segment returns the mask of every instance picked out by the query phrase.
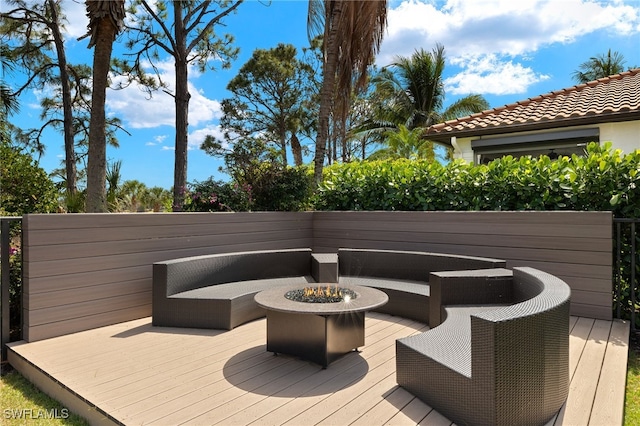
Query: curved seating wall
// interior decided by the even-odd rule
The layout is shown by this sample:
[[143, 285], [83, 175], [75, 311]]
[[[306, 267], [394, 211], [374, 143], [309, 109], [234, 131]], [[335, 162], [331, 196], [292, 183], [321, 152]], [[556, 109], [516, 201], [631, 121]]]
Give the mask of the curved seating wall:
[[389, 296], [389, 302], [377, 311], [401, 316], [427, 323], [429, 322], [429, 303], [430, 289], [428, 281], [431, 272], [437, 271], [470, 270], [505, 267], [506, 262], [502, 260], [477, 257], [423, 252], [368, 249], [358, 249], [340, 248], [338, 254], [339, 282], [343, 284], [361, 285], [373, 287], [383, 291]]
[[[527, 425], [544, 424], [558, 412], [567, 397], [569, 382], [569, 311], [570, 289], [566, 283], [554, 276], [531, 268], [513, 268], [512, 290], [506, 293], [513, 303], [507, 306], [456, 305], [444, 307], [446, 318], [441, 325], [421, 334], [396, 341], [397, 383], [458, 424]], [[466, 279], [470, 284], [468, 292], [477, 291], [472, 279]], [[509, 302], [501, 297], [500, 302]]]
[[274, 286], [298, 283], [305, 284], [314, 281], [311, 277], [311, 249], [291, 249], [284, 250], [241, 252], [209, 255], [177, 259], [154, 263], [153, 268], [153, 303], [152, 307], [153, 325], [161, 326], [231, 329], [240, 324], [265, 316], [265, 311], [256, 304], [253, 298], [257, 292]]

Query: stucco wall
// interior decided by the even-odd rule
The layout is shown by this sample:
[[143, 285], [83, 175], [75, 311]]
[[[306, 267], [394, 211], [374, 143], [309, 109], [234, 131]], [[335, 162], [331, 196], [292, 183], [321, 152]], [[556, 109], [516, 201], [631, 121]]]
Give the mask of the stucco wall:
[[[625, 154], [640, 149], [640, 120], [632, 121], [613, 123], [605, 123], [597, 125], [600, 134], [599, 138], [601, 143], [608, 142], [612, 143], [614, 149], [621, 149]], [[471, 145], [472, 140], [479, 139], [476, 137], [470, 137], [466, 138], [457, 138], [456, 142], [458, 149], [454, 151], [454, 158], [461, 158], [470, 163], [475, 163], [475, 157]], [[537, 132], [532, 132], [512, 133], [500, 135], [502, 137], [531, 134], [541, 134], [547, 132], [552, 132], [597, 127], [593, 125], [583, 126], [559, 128]], [[495, 136], [486, 136], [489, 138]]]
[[635, 121], [612, 123], [607, 123], [599, 125], [600, 131], [600, 141], [602, 142], [611, 141], [614, 148], [620, 148], [624, 153], [628, 153], [640, 148], [640, 120]]

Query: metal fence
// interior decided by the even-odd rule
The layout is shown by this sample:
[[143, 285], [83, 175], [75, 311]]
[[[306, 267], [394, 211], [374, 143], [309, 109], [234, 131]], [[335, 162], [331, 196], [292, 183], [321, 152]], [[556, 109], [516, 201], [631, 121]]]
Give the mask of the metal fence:
[[640, 319], [638, 311], [640, 307], [638, 299], [640, 290], [638, 279], [638, 268], [640, 264], [640, 253], [638, 249], [640, 238], [638, 231], [638, 224], [640, 224], [640, 218], [614, 218], [614, 270], [613, 274], [614, 282], [614, 317], [629, 320], [632, 332], [638, 332]]
[[[17, 224], [20, 228], [20, 242], [22, 241], [21, 234], [21, 217], [0, 217], [0, 268], [1, 272], [0, 289], [0, 344], [1, 354], [0, 361], [5, 362], [7, 358], [7, 349], [6, 345], [10, 340], [11, 328], [10, 313], [11, 315], [10, 302], [10, 293], [11, 267], [10, 262], [12, 251], [11, 243], [12, 241], [12, 234], [11, 230], [12, 224]], [[22, 324], [19, 324], [20, 328], [22, 328]], [[22, 273], [22, 267], [19, 272]], [[18, 297], [21, 299], [21, 293]]]

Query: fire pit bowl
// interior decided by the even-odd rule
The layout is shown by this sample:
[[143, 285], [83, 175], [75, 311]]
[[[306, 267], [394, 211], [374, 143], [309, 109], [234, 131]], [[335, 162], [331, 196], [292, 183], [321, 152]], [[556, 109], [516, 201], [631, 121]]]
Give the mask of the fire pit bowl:
[[285, 298], [295, 301], [309, 303], [326, 303], [349, 302], [357, 297], [357, 293], [351, 289], [334, 285], [321, 286], [320, 285], [287, 291], [285, 294]]

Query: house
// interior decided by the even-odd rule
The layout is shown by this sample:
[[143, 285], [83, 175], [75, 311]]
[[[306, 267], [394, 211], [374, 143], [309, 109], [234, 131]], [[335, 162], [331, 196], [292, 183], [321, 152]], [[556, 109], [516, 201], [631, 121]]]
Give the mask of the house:
[[508, 154], [515, 156], [530, 155], [537, 156], [546, 154], [553, 158], [559, 155], [583, 154], [586, 144], [593, 141], [601, 143], [609, 141], [625, 153], [640, 149], [640, 68], [587, 83], [560, 90], [458, 119], [430, 126], [425, 135], [430, 140], [450, 146], [454, 149], [453, 158], [461, 158], [472, 163], [480, 164]]

